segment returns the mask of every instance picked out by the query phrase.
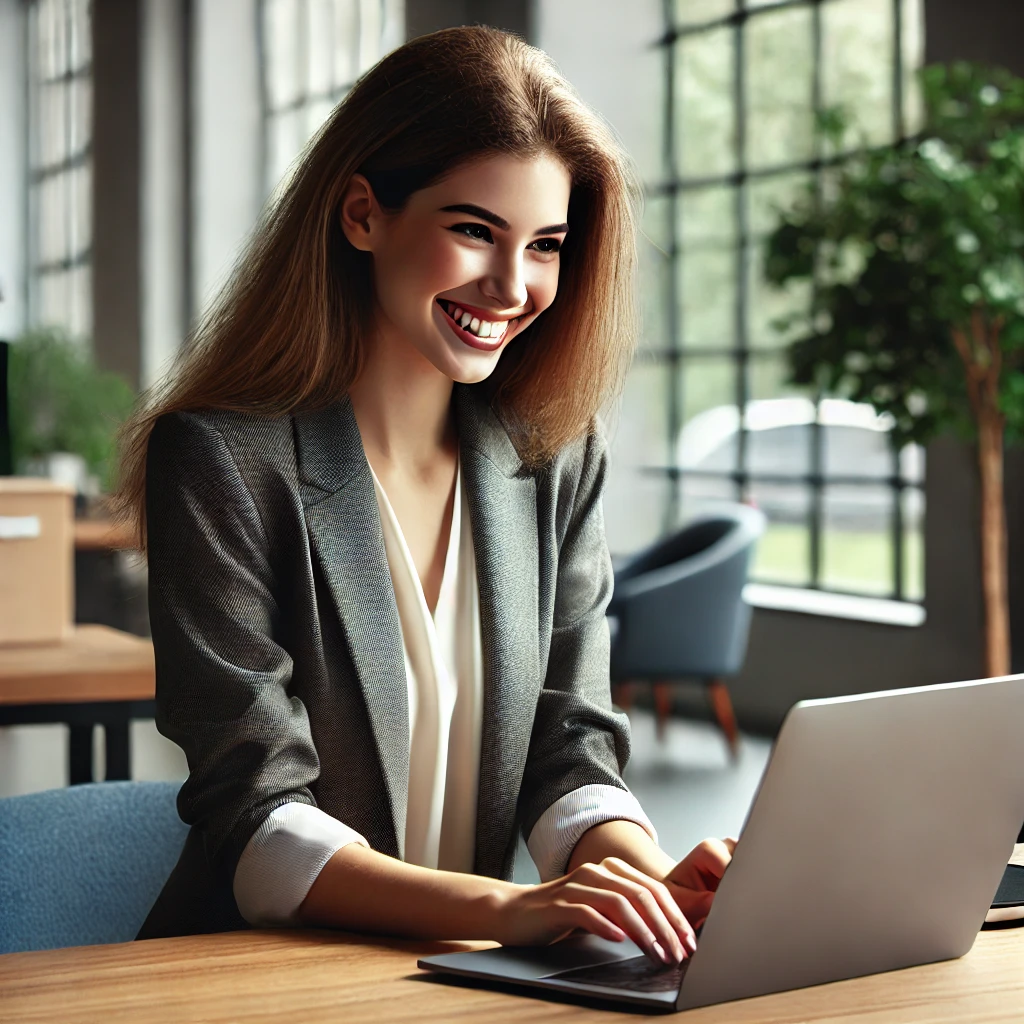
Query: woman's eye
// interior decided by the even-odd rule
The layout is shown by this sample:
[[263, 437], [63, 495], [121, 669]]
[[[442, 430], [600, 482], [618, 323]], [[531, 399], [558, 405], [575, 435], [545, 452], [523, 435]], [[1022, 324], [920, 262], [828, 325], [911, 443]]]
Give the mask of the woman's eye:
[[488, 241], [492, 241], [490, 229], [484, 225], [477, 223], [464, 223], [454, 225], [449, 229], [455, 232], [463, 233], [468, 237], [479, 240]]
[[535, 248], [538, 252], [550, 254], [559, 252], [561, 247], [561, 243], [558, 239], [550, 238], [541, 238], [530, 244], [529, 248]]

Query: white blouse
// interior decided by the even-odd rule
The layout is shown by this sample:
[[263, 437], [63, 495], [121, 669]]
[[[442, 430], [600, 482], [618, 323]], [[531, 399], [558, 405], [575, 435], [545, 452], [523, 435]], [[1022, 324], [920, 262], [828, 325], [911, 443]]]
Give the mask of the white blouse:
[[[410, 764], [404, 861], [449, 871], [473, 872], [483, 699], [483, 667], [476, 568], [467, 497], [461, 485], [461, 467], [457, 469], [452, 523], [438, 604], [431, 616], [419, 577], [394, 510], [371, 467], [401, 628], [405, 660], [410, 728]], [[337, 850], [354, 841], [370, 846], [361, 834], [312, 805], [292, 802], [273, 810], [247, 844], [237, 865], [232, 887], [240, 913], [251, 925], [278, 926], [296, 923], [297, 911], [320, 871]], [[566, 794], [545, 811], [528, 837], [528, 848], [543, 880], [560, 877], [579, 838], [592, 826], [606, 820], [625, 819], [639, 823], [657, 843], [656, 831], [632, 794], [615, 786], [588, 785]]]

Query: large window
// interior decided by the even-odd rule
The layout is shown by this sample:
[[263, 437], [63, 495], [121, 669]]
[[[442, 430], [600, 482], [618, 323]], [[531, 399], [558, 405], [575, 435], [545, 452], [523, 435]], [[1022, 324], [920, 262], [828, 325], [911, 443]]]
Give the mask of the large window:
[[770, 526], [758, 549], [753, 577], [760, 582], [909, 601], [922, 600], [923, 455], [918, 448], [894, 451], [885, 422], [867, 407], [800, 391], [786, 383], [785, 338], [770, 326], [770, 320], [810, 299], [806, 288], [779, 295], [762, 282], [763, 241], [775, 222], [775, 207], [788, 205], [809, 182], [827, 190], [830, 171], [844, 154], [821, 151], [812, 130], [817, 110], [842, 102], [854, 112], [866, 145], [884, 144], [914, 132], [921, 116], [913, 71], [920, 65], [922, 34], [921, 0], [666, 0], [663, 47], [666, 74], [665, 181], [650, 189], [645, 214], [645, 341], [628, 386], [621, 421], [645, 456], [633, 471], [633, 536], [618, 538], [636, 547], [717, 500], [750, 500], [769, 514]]
[[91, 277], [92, 203], [91, 145], [92, 108], [90, 22], [90, 0], [34, 0], [28, 6], [28, 72], [29, 128], [28, 205], [29, 319], [32, 324], [62, 326], [75, 336], [89, 335], [92, 327]]
[[261, 0], [260, 25], [261, 67], [263, 86], [264, 132], [264, 187], [268, 194], [282, 179], [304, 145], [362, 73], [402, 41], [404, 34], [404, 0]]

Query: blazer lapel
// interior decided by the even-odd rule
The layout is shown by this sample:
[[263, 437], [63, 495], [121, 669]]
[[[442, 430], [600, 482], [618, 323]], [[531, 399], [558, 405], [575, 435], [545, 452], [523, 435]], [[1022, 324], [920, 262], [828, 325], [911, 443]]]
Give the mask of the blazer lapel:
[[469, 505], [479, 588], [484, 690], [475, 867], [476, 874], [500, 877], [511, 873], [510, 837], [514, 834], [518, 793], [525, 766], [536, 705], [541, 686], [538, 637], [539, 589], [536, 489], [534, 477], [525, 471], [508, 435], [476, 389], [456, 383], [454, 398], [459, 431], [461, 463]]
[[348, 397], [326, 408], [294, 414], [300, 492], [313, 549], [318, 557], [347, 641], [372, 727], [390, 797], [394, 832], [394, 854], [403, 859], [409, 772], [409, 742], [408, 699], [399, 616], [386, 557], [378, 506], [360, 435]]
[[[511, 440], [477, 388], [456, 384], [453, 397], [459, 432], [461, 466], [469, 505], [479, 589], [483, 664], [483, 715], [474, 872], [495, 877], [510, 875], [517, 801], [541, 685], [538, 631], [539, 570], [535, 479], [524, 470]], [[347, 397], [324, 409], [295, 413], [297, 457], [301, 494], [313, 549], [319, 559], [350, 649], [387, 780], [395, 832], [395, 853], [403, 860], [409, 772], [409, 737], [408, 704], [400, 622], [389, 571], [374, 488], [355, 418]]]

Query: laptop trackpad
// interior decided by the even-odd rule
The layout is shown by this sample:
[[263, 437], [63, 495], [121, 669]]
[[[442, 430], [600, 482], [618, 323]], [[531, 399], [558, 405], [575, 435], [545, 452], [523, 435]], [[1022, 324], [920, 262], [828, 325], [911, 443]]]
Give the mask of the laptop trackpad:
[[587, 933], [567, 938], [549, 946], [533, 947], [517, 947], [505, 946], [486, 950], [442, 955], [425, 958], [424, 963], [445, 967], [449, 958], [453, 968], [471, 971], [478, 970], [487, 974], [515, 979], [540, 979], [563, 971], [609, 963], [635, 957], [642, 952], [636, 944], [627, 939], [621, 942], [609, 941]]
[[664, 965], [655, 963], [644, 954], [630, 959], [575, 968], [552, 974], [550, 978], [568, 982], [639, 992], [662, 993], [679, 991], [686, 971], [692, 961], [689, 957], [679, 964]]

